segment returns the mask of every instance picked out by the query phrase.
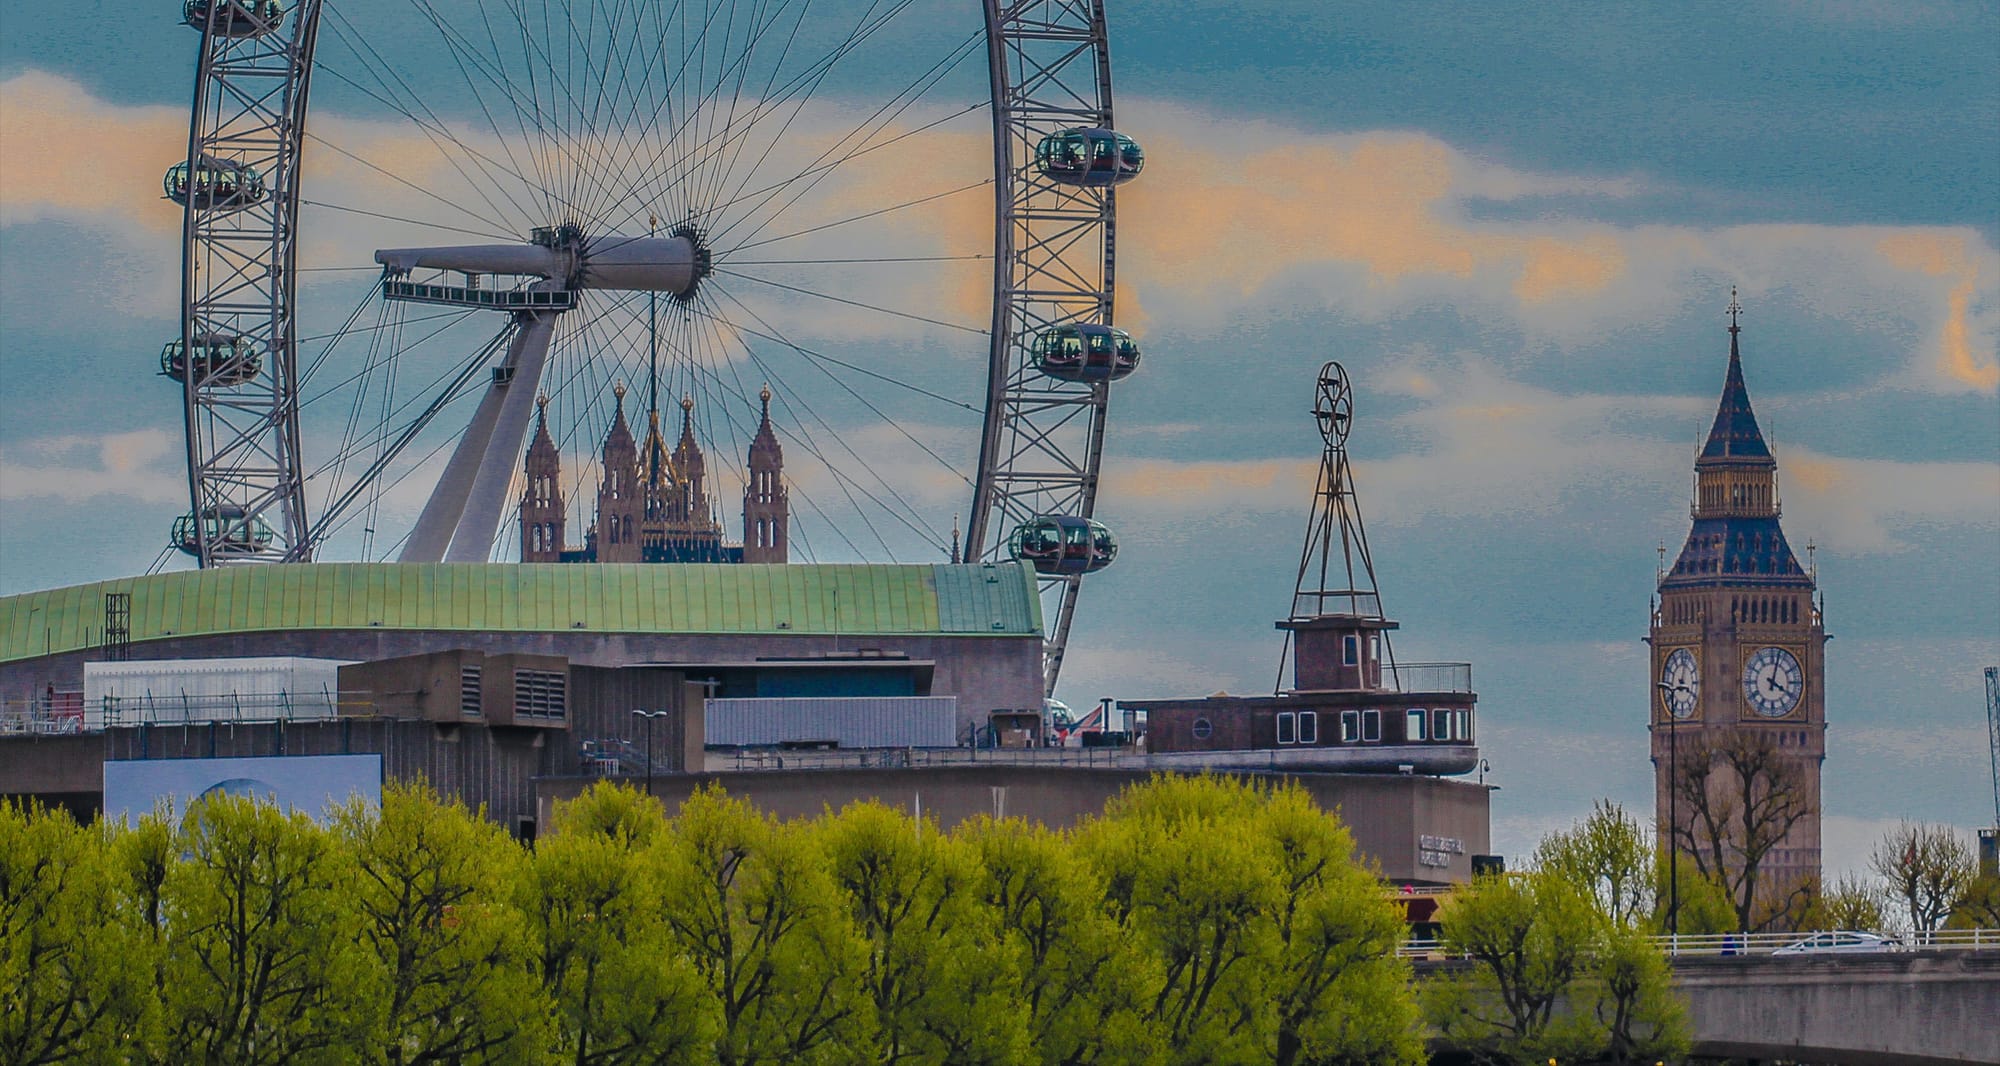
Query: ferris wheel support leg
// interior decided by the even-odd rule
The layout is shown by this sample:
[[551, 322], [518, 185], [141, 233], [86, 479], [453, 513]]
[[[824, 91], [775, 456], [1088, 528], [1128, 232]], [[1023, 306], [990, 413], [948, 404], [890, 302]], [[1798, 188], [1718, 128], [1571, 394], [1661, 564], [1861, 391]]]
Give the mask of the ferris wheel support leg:
[[488, 430], [489, 437], [477, 471], [466, 494], [465, 505], [443, 560], [449, 562], [485, 562], [489, 556], [517, 471], [556, 320], [555, 314], [523, 314], [503, 373], [490, 388], [503, 395], [497, 415]]
[[[510, 399], [518, 395], [532, 397], [539, 381], [553, 316], [522, 316], [505, 357], [443, 471], [398, 559], [405, 563], [432, 563], [444, 561], [466, 519], [467, 507], [487, 458], [495, 444], [496, 430], [505, 423]], [[522, 364], [528, 348], [533, 347], [532, 381], [522, 381]], [[540, 343], [531, 345], [530, 333], [535, 332], [537, 323], [542, 324]], [[486, 549], [481, 549], [476, 560], [485, 561]], [[522, 390], [512, 388], [516, 382], [523, 382]], [[491, 529], [484, 543], [490, 544]]]

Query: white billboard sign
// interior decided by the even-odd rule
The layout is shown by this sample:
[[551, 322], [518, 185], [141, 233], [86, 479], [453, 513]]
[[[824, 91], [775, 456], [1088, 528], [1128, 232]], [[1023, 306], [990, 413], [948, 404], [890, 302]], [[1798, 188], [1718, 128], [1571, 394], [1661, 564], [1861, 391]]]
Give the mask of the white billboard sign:
[[383, 774], [381, 754], [178, 759], [107, 760], [104, 764], [104, 818], [135, 821], [167, 803], [178, 819], [197, 798], [216, 793], [252, 796], [325, 822], [332, 808], [359, 796], [375, 807], [380, 805]]

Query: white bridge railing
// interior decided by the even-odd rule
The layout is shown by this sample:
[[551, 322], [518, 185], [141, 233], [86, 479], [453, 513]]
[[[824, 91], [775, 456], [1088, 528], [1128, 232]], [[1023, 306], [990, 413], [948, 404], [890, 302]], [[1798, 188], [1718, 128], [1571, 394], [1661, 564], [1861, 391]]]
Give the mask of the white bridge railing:
[[[1803, 943], [1820, 934], [1815, 931], [1789, 933], [1677, 935], [1663, 934], [1648, 938], [1672, 957], [1770, 955], [1782, 948]], [[2000, 929], [1973, 929], [1969, 930], [1946, 930], [1915, 934], [1879, 934], [1892, 940], [1889, 951], [1938, 950], [2000, 951]], [[1456, 957], [1442, 942], [1435, 940], [1409, 940], [1398, 948], [1399, 956], [1416, 959], [1448, 959]], [[1811, 951], [1810, 954], [1864, 954], [1868, 952], [1833, 948]]]

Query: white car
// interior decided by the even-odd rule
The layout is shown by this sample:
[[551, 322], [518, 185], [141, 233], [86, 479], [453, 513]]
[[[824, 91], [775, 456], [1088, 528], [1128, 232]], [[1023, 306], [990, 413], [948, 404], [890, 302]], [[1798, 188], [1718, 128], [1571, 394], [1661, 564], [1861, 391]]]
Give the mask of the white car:
[[1905, 948], [1900, 940], [1872, 933], [1848, 931], [1831, 931], [1820, 933], [1773, 950], [1772, 955], [1793, 955], [1839, 953], [1876, 953], [1900, 951]]

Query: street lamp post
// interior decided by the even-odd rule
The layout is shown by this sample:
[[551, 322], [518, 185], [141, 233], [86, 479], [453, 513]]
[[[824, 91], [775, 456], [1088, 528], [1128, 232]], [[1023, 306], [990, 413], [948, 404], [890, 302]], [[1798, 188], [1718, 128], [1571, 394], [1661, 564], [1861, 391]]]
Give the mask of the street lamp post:
[[1667, 712], [1665, 720], [1669, 734], [1669, 821], [1668, 834], [1670, 877], [1670, 898], [1667, 920], [1669, 935], [1678, 935], [1678, 858], [1677, 833], [1678, 827], [1677, 804], [1678, 792], [1677, 759], [1678, 720], [1669, 697], [1688, 688], [1684, 683], [1674, 684], [1659, 681], [1656, 686], [1663, 694], [1662, 703]]
[[653, 746], [653, 720], [667, 716], [671, 712], [664, 710], [650, 711], [635, 709], [631, 713], [645, 722], [645, 792], [650, 797], [653, 793], [653, 767], [654, 763]]

